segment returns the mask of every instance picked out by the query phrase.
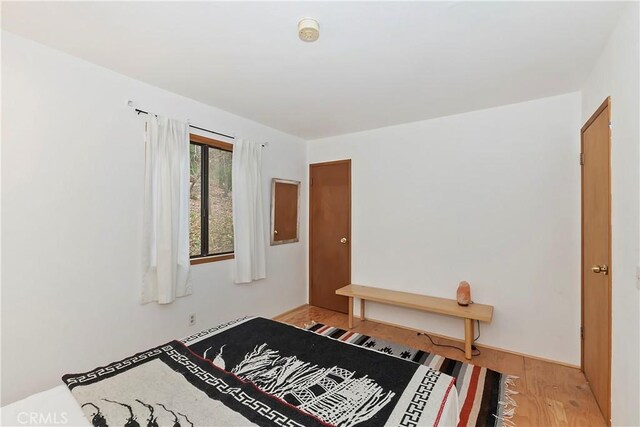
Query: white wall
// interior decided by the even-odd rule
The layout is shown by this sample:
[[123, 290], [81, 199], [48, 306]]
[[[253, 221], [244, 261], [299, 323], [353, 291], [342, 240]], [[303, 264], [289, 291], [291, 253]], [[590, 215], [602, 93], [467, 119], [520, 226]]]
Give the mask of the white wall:
[[[309, 163], [352, 158], [352, 282], [400, 290], [453, 298], [459, 281], [468, 280], [472, 287], [472, 299], [495, 306], [493, 323], [481, 325], [481, 343], [573, 364], [579, 364], [580, 288], [580, 175], [579, 162], [580, 94], [573, 93], [518, 104], [313, 141], [309, 143]], [[462, 320], [373, 304], [368, 309], [369, 317], [459, 338], [463, 337]]]
[[[2, 405], [60, 383], [61, 374], [87, 370], [171, 339], [184, 336], [211, 325], [246, 314], [271, 316], [306, 302], [306, 235], [297, 243], [268, 248], [268, 279], [248, 285], [233, 285], [230, 260], [193, 267], [194, 294], [165, 306], [139, 304], [143, 171], [144, 162], [143, 121], [125, 103], [132, 98], [141, 108], [190, 121], [199, 126], [269, 142], [264, 155], [265, 212], [269, 217], [270, 177], [302, 180], [302, 197], [306, 199], [306, 144], [302, 140], [205, 105], [131, 79], [51, 49], [3, 32], [2, 37], [2, 184]], [[197, 313], [197, 326], [188, 327], [188, 313]], [[189, 77], [189, 65], [184, 65], [184, 78]], [[306, 224], [306, 211], [301, 212], [301, 222]]]
[[639, 186], [640, 172], [640, 153], [639, 148], [640, 134], [639, 81], [640, 77], [639, 54], [640, 49], [639, 18], [640, 9], [638, 2], [631, 2], [622, 14], [620, 20], [614, 29], [595, 67], [583, 88], [582, 121], [586, 121], [607, 96], [611, 96], [612, 134], [612, 284], [612, 322], [613, 326], [612, 347], [612, 420], [614, 425], [629, 426], [640, 426], [640, 415], [638, 405], [640, 401], [640, 340], [639, 336], [640, 316], [640, 294], [637, 287], [636, 267], [640, 262], [639, 240], [640, 236]]

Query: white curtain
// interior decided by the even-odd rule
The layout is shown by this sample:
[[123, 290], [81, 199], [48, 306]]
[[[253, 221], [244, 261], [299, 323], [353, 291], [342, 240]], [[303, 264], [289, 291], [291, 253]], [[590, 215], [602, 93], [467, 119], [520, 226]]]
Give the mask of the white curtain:
[[237, 138], [234, 143], [232, 166], [232, 191], [235, 256], [235, 283], [246, 283], [266, 277], [266, 269], [265, 248], [266, 244], [262, 190], [261, 170], [262, 158], [262, 148], [260, 144]]
[[145, 177], [143, 231], [143, 277], [142, 303], [156, 301], [161, 304], [171, 303], [175, 298], [190, 294], [189, 271], [190, 267], [189, 246], [189, 125], [178, 121], [149, 114], [146, 122], [145, 151]]

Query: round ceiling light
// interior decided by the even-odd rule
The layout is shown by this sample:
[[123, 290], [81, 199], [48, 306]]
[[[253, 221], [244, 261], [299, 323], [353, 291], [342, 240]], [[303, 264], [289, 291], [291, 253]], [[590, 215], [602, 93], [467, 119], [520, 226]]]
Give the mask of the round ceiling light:
[[319, 37], [319, 25], [317, 21], [313, 19], [309, 18], [303, 18], [298, 24], [298, 31], [299, 37], [302, 41], [307, 42], [312, 42], [316, 41]]

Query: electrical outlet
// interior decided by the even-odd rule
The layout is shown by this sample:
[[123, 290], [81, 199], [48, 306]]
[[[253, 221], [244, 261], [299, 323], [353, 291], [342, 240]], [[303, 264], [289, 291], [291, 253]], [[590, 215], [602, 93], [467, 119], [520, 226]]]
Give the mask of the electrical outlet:
[[196, 323], [196, 315], [197, 314], [193, 313], [189, 315], [189, 326], [194, 326]]

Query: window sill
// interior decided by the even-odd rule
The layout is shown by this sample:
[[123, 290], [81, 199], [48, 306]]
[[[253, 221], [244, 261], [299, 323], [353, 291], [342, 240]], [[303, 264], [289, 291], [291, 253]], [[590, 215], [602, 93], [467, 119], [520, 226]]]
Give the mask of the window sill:
[[200, 264], [220, 261], [234, 259], [234, 254], [226, 254], [224, 255], [218, 255], [196, 258], [194, 258], [190, 260], [191, 265], [196, 265]]

